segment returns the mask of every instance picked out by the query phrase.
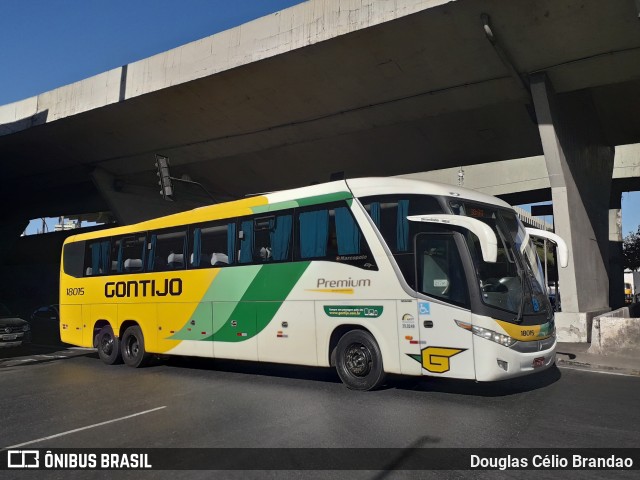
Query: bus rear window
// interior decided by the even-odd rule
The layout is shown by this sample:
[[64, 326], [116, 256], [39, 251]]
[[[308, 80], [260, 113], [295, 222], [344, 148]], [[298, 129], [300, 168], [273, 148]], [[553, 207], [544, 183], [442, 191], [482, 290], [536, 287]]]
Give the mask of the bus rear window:
[[65, 274], [78, 278], [83, 276], [85, 249], [85, 242], [83, 241], [66, 244], [63, 249], [63, 269]]

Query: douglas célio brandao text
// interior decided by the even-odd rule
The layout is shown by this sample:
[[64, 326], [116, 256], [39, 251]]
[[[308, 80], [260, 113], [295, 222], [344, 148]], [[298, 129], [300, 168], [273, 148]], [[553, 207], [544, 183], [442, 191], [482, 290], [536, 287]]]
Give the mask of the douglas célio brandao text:
[[483, 456], [472, 454], [470, 457], [470, 467], [473, 469], [495, 469], [499, 470], [520, 469], [632, 469], [635, 461], [631, 458], [618, 456], [614, 454], [603, 456], [587, 456], [580, 454], [547, 454], [543, 455], [539, 454], [521, 457], [512, 455], [498, 456]]

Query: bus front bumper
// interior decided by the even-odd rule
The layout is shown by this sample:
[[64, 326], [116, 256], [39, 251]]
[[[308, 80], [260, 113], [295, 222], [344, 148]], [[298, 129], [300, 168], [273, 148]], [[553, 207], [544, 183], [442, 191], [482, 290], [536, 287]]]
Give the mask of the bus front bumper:
[[475, 337], [474, 342], [474, 350], [476, 365], [476, 380], [484, 382], [500, 380], [522, 376], [545, 370], [555, 364], [557, 342], [555, 337], [543, 340], [530, 342], [518, 342], [513, 346], [509, 348], [488, 340]]

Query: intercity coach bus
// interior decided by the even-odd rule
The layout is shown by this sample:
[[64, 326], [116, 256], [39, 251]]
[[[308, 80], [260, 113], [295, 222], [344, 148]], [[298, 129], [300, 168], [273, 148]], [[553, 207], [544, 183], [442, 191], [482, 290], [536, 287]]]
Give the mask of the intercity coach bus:
[[351, 389], [370, 390], [382, 384], [386, 373], [435, 376], [493, 382], [545, 369], [554, 363], [556, 342], [553, 312], [549, 302], [540, 262], [531, 236], [542, 236], [557, 243], [559, 262], [566, 265], [567, 247], [556, 234], [525, 228], [509, 205], [494, 197], [457, 187], [427, 182], [389, 178], [360, 178], [265, 194], [200, 208], [131, 225], [72, 236], [63, 245], [60, 284], [60, 337], [65, 343], [96, 348], [105, 364], [125, 363], [137, 368], [154, 356], [181, 355], [318, 366], [335, 366], [341, 380]]

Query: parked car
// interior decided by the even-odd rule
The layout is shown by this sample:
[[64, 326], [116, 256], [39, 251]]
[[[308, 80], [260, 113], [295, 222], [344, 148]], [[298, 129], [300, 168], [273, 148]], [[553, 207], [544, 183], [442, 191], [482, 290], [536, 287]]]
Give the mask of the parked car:
[[0, 303], [0, 348], [11, 347], [19, 347], [31, 342], [31, 330], [30, 325], [27, 321], [12, 314], [6, 306]]
[[30, 319], [32, 330], [33, 341], [40, 344], [49, 345], [60, 343], [59, 322], [59, 305], [46, 305], [38, 308], [31, 314]]

